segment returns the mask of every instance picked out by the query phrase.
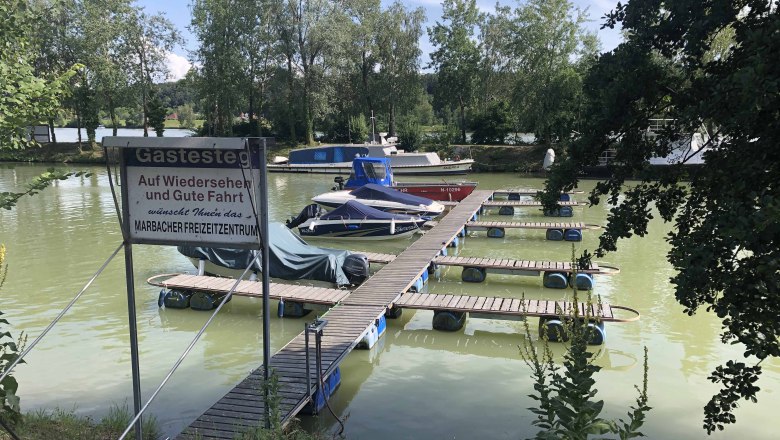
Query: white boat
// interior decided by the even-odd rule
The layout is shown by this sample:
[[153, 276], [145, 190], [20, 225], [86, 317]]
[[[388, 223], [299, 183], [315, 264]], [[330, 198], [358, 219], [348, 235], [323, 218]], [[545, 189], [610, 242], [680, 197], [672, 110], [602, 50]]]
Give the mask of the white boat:
[[409, 214], [435, 217], [442, 213], [445, 207], [440, 203], [425, 198], [403, 193], [394, 189], [375, 184], [368, 184], [356, 189], [336, 191], [321, 194], [311, 199], [318, 204], [330, 208], [335, 208], [343, 205], [349, 201], [355, 200], [367, 206], [387, 212]]
[[470, 170], [475, 160], [469, 159], [443, 160], [434, 152], [407, 152], [392, 145], [375, 145], [371, 144], [361, 145], [353, 144], [351, 145], [333, 145], [303, 148], [292, 150], [287, 163], [282, 164], [274, 163], [268, 165], [268, 170], [272, 172], [345, 174], [351, 173], [353, 159], [357, 157], [368, 157], [389, 158], [395, 175], [439, 175], [464, 174]]

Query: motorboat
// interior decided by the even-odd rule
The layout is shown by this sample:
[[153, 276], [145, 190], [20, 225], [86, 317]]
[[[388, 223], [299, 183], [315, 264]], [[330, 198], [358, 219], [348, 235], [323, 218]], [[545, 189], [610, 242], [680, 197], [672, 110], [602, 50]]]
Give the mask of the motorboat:
[[[269, 276], [289, 280], [313, 280], [340, 285], [360, 285], [368, 276], [368, 262], [364, 255], [344, 250], [318, 247], [309, 245], [282, 223], [270, 222], [269, 227]], [[185, 246], [178, 246], [177, 251], [189, 258], [198, 269], [199, 274], [208, 274], [234, 278], [238, 278], [247, 266], [252, 266], [253, 277], [262, 270], [260, 251], [248, 249], [237, 249]]]
[[[394, 189], [400, 192], [439, 201], [461, 201], [473, 192], [478, 182], [468, 182], [464, 181], [454, 182], [398, 182], [394, 180], [394, 175], [390, 160], [386, 158], [378, 158], [364, 157], [354, 159], [352, 165], [352, 171], [349, 178], [344, 185], [342, 189], [355, 189], [370, 183], [374, 183]], [[336, 178], [336, 183], [343, 184], [343, 179]]]
[[335, 208], [353, 200], [376, 209], [393, 213], [398, 213], [436, 217], [444, 211], [444, 205], [426, 198], [400, 192], [396, 190], [373, 183], [369, 183], [353, 190], [340, 190], [321, 194], [311, 199], [316, 203], [328, 208]]
[[475, 160], [468, 159], [442, 160], [436, 152], [407, 152], [393, 145], [357, 144], [348, 145], [329, 145], [296, 149], [292, 150], [286, 163], [272, 163], [268, 165], [268, 170], [272, 172], [307, 173], [350, 174], [353, 159], [361, 157], [388, 158], [397, 175], [443, 175], [464, 174], [470, 170]]
[[[372, 208], [354, 200], [350, 200], [331, 211], [321, 215], [307, 219], [300, 224], [288, 223], [288, 227], [297, 227], [300, 235], [307, 238], [349, 239], [370, 240], [382, 240], [408, 237], [419, 230], [428, 219], [418, 216], [391, 213]], [[307, 212], [308, 206], [303, 212]], [[298, 220], [303, 219], [299, 215]]]

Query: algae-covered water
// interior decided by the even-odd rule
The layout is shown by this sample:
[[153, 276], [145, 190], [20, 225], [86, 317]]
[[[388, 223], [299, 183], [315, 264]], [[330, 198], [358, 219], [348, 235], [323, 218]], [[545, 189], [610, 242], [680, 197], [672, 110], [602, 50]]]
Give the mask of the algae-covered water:
[[[530, 370], [519, 357], [522, 328], [521, 322], [469, 319], [462, 330], [448, 334], [431, 329], [432, 312], [406, 310], [401, 319], [388, 321], [388, 333], [372, 351], [353, 351], [342, 365], [342, 382], [330, 404], [339, 416], [347, 416], [345, 436], [355, 439], [510, 439], [533, 436]], [[702, 428], [702, 408], [717, 388], [706, 379], [716, 364], [741, 355], [740, 346], [723, 346], [718, 339], [719, 321], [703, 311], [692, 318], [682, 313], [668, 281], [673, 272], [664, 258], [669, 246], [663, 239], [670, 226], [654, 219], [647, 237], [620, 241], [620, 250], [602, 260], [622, 269], [618, 275], [597, 277], [596, 291], [605, 302], [633, 307], [643, 313], [640, 322], [607, 325], [607, 344], [597, 349], [595, 362], [603, 368], [596, 378], [606, 417], [621, 418], [637, 397], [633, 385], [641, 382], [643, 346], [650, 348], [650, 413], [643, 431], [651, 439], [690, 439], [707, 437]], [[0, 212], [0, 243], [7, 245], [9, 271], [0, 304], [16, 335], [23, 330], [32, 340], [63, 308], [122, 240], [104, 169], [95, 166], [92, 177], [63, 181], [35, 196], [24, 198], [14, 210]], [[123, 260], [120, 255], [69, 313], [16, 371], [24, 411], [58, 407], [97, 417], [105, 414], [112, 403], [132, 402]], [[261, 301], [238, 297], [226, 305], [150, 409], [167, 435], [174, 435], [262, 362]], [[151, 394], [209, 315], [201, 311], [158, 309], [158, 289], [146, 285], [145, 279], [154, 274], [194, 270], [189, 262], [171, 247], [135, 246], [134, 251], [143, 396]], [[482, 231], [469, 236], [459, 250], [460, 255], [537, 260], [568, 261], [571, 256], [571, 243], [545, 241], [543, 231], [510, 230], [504, 239], [488, 239]], [[736, 412], [738, 423], [711, 438], [777, 439], [771, 419], [780, 405], [780, 362], [765, 362], [758, 404], [743, 403]], [[490, 275], [484, 284], [461, 283], [459, 268], [451, 268], [429, 285], [430, 292], [560, 299], [568, 292], [541, 288], [541, 278]], [[279, 221], [299, 212], [312, 196], [331, 189], [333, 176], [272, 174], [269, 178], [271, 220]], [[479, 188], [542, 187], [543, 180], [508, 174], [474, 174], [467, 178], [479, 181]], [[16, 189], [44, 170], [45, 166], [1, 165], [0, 192]], [[281, 319], [271, 316], [271, 342], [274, 352], [302, 330], [304, 319]], [[575, 208], [574, 221], [603, 224], [609, 207]], [[400, 252], [409, 241], [381, 243], [353, 243], [350, 248], [383, 252]], [[302, 419], [306, 429], [336, 430], [335, 420], [327, 415]], [[525, 209], [513, 220], [546, 221], [536, 209]], [[596, 247], [597, 233], [587, 231], [576, 252]], [[581, 189], [589, 190], [594, 183], [585, 181]]]

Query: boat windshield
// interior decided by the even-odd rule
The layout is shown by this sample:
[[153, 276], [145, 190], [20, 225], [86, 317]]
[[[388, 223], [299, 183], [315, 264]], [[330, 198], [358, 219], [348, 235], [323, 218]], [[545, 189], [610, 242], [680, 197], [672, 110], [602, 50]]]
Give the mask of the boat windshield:
[[386, 169], [383, 163], [368, 162], [364, 162], [360, 165], [362, 165], [363, 171], [367, 178], [371, 181], [383, 181], [386, 177]]

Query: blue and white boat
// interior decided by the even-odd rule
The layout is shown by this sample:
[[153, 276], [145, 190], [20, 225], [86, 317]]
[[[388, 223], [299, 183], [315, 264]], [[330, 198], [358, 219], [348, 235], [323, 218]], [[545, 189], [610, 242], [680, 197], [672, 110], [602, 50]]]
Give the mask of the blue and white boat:
[[408, 237], [419, 230], [428, 219], [417, 216], [390, 213], [369, 207], [357, 201], [351, 200], [323, 215], [309, 219], [297, 226], [301, 237], [312, 238], [345, 239], [382, 240]]
[[312, 198], [313, 202], [328, 208], [336, 208], [352, 200], [357, 201], [364, 205], [387, 212], [434, 217], [440, 215], [445, 209], [444, 205], [426, 198], [400, 192], [394, 189], [372, 183], [353, 190], [343, 190], [324, 193]]
[[349, 145], [327, 145], [291, 150], [289, 158], [286, 163], [282, 157], [277, 158], [267, 167], [270, 172], [348, 174], [352, 168], [352, 160], [357, 157], [376, 157], [389, 159], [394, 170], [397, 175], [449, 175], [464, 174], [469, 171], [474, 163], [474, 159], [461, 159], [457, 156], [452, 160], [446, 159], [442, 160], [436, 152], [407, 152], [392, 145], [384, 145], [368, 144], [362, 145], [353, 144]]

